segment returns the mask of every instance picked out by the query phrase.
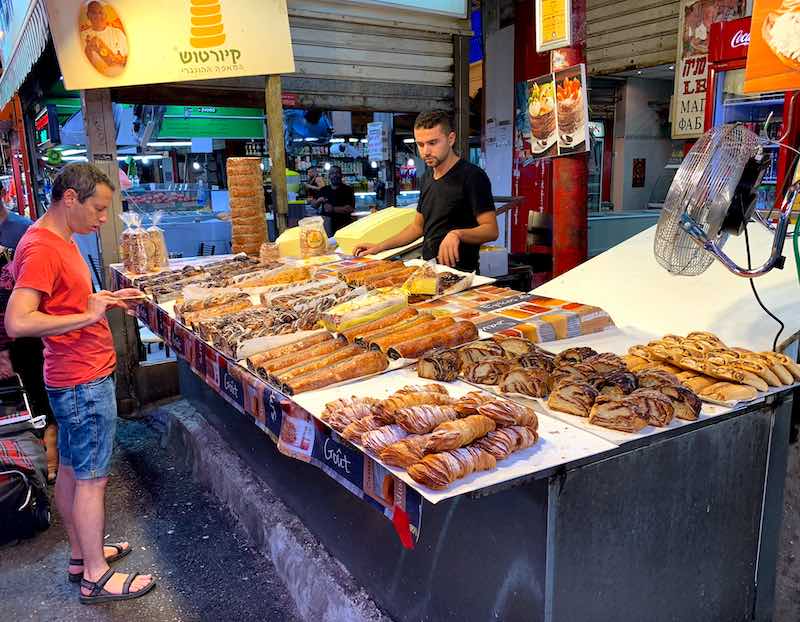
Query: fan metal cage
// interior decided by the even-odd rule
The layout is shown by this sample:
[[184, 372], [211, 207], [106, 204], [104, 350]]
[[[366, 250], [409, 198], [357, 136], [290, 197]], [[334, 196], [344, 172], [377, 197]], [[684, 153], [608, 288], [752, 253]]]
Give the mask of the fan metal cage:
[[703, 135], [690, 150], [677, 172], [668, 192], [656, 230], [654, 250], [658, 263], [671, 273], [686, 276], [695, 276], [705, 271], [715, 261], [715, 256], [706, 250], [692, 238], [683, 226], [684, 217], [688, 217], [721, 247], [728, 236], [722, 230], [723, 223], [746, 164], [761, 153], [761, 142], [758, 136], [740, 124], [729, 124], [717, 127]]

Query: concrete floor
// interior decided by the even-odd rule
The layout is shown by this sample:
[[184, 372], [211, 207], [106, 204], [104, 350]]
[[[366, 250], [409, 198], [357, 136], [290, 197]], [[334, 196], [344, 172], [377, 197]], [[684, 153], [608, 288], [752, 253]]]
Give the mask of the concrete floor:
[[0, 620], [113, 621], [145, 620], [149, 622], [234, 620], [239, 621], [295, 622], [299, 619], [292, 601], [270, 562], [250, 548], [226, 512], [187, 475], [176, 468], [174, 457], [160, 448], [160, 434], [144, 423], [120, 420], [107, 508], [107, 530], [110, 541], [129, 540], [133, 546], [133, 552], [114, 566], [120, 570], [148, 572], [156, 576], [159, 583], [153, 592], [137, 600], [89, 607], [79, 604], [77, 587], [66, 580], [67, 548], [65, 534], [54, 511], [54, 525], [38, 537], [0, 550]]
[[796, 440], [789, 448], [786, 483], [784, 493], [784, 511], [777, 572], [775, 622], [797, 622], [800, 618], [800, 441]]

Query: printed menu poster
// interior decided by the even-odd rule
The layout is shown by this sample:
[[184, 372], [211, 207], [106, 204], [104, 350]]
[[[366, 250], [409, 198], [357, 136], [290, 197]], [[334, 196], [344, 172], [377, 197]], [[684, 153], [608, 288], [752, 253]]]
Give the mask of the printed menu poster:
[[588, 101], [586, 83], [585, 65], [581, 64], [553, 73], [530, 80], [527, 84], [527, 118], [530, 129], [530, 150], [533, 158], [552, 157], [587, 152], [589, 148]]
[[751, 25], [750, 41], [745, 76], [744, 93], [754, 93], [800, 89], [800, 0], [755, 0]]
[[539, 53], [546, 51], [571, 46], [571, 0], [537, 0], [535, 11], [536, 19], [536, 48]]

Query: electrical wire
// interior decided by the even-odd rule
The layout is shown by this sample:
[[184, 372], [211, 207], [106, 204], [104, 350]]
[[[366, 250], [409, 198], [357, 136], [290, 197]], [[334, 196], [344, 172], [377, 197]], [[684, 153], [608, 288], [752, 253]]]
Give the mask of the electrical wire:
[[[780, 328], [774, 339], [772, 349], [774, 352], [778, 352], [777, 347], [778, 341], [785, 328], [784, 323], [764, 305], [756, 289], [755, 283], [753, 278], [749, 278], [750, 285], [754, 295], [760, 307], [764, 310], [766, 314], [779, 324]], [[748, 269], [752, 269], [751, 260], [751, 256], [748, 229], [745, 226], [744, 233], [746, 246]], [[795, 244], [795, 252], [797, 257], [797, 233], [796, 231], [794, 236]]]

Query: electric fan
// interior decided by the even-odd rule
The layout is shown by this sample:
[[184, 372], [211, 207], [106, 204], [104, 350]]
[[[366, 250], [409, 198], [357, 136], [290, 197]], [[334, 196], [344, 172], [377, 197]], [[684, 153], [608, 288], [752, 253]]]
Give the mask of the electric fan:
[[763, 275], [774, 267], [782, 268], [784, 263], [782, 252], [787, 232], [791, 210], [800, 189], [800, 183], [792, 183], [783, 197], [777, 223], [772, 227], [762, 219], [760, 221], [775, 232], [770, 256], [762, 266], [755, 268], [743, 268], [721, 250], [730, 235], [740, 235], [755, 213], [756, 190], [769, 166], [769, 158], [764, 155], [764, 140], [740, 124], [727, 124], [715, 128], [704, 134], [690, 150], [677, 172], [668, 192], [656, 230], [654, 250], [658, 262], [672, 274], [687, 276], [695, 276], [705, 271], [716, 259], [735, 275], [750, 278]]

